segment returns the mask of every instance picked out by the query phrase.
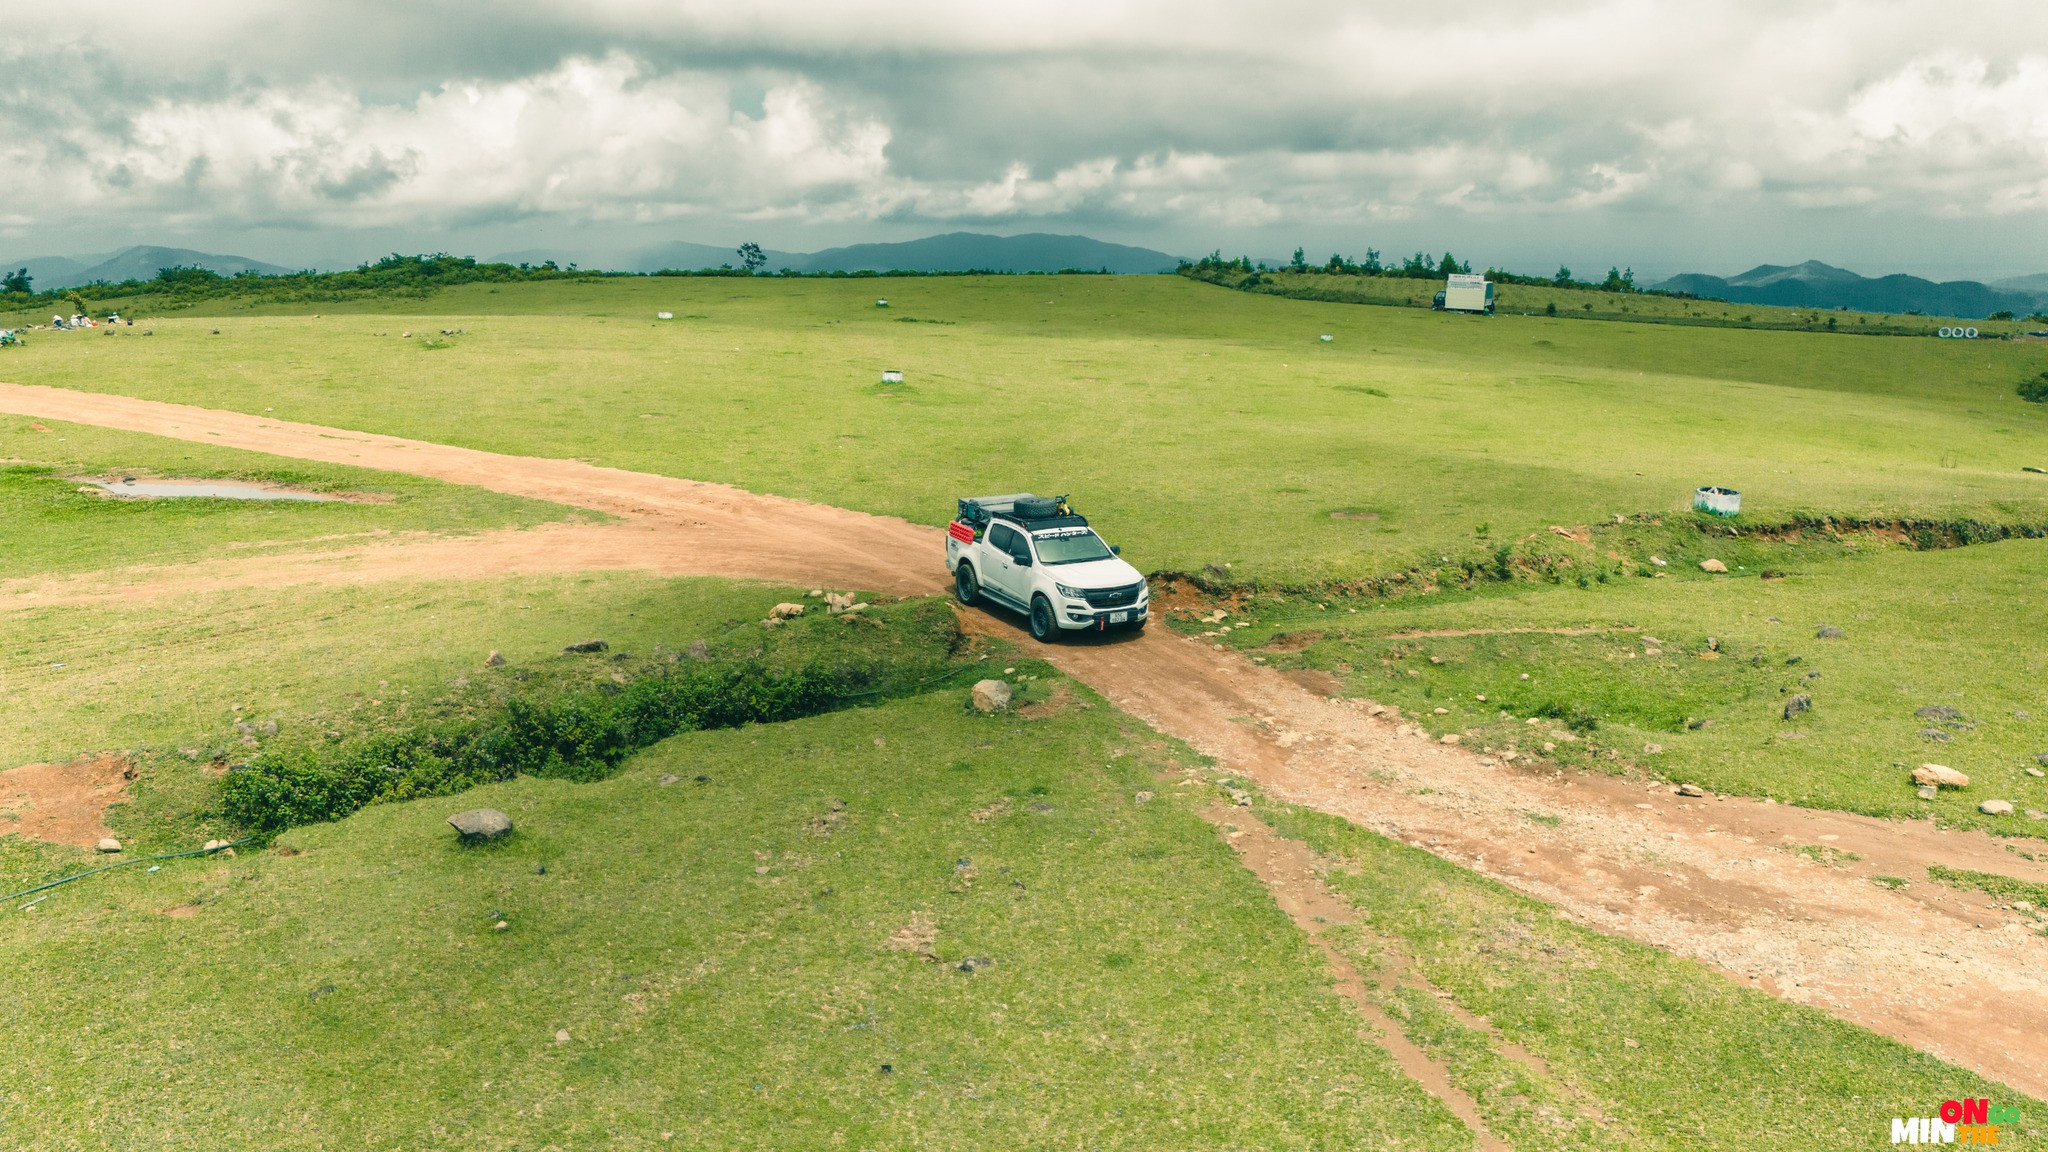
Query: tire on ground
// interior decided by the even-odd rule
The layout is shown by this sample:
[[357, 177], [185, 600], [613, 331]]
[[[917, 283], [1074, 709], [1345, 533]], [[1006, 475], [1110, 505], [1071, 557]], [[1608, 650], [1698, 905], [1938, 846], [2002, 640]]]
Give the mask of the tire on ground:
[[1051, 643], [1058, 637], [1059, 627], [1052, 605], [1042, 594], [1033, 598], [1029, 618], [1030, 630], [1033, 637], [1041, 643]]
[[955, 586], [956, 596], [961, 605], [972, 606], [979, 600], [978, 582], [971, 565], [963, 561], [955, 568]]

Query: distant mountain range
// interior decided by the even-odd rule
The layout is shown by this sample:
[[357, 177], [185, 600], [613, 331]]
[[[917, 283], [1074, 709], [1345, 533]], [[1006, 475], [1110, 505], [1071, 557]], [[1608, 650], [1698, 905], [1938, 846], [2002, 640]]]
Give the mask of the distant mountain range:
[[[1035, 233], [1008, 237], [973, 233], [952, 233], [903, 242], [861, 244], [807, 253], [764, 250], [766, 271], [835, 272], [902, 270], [936, 272], [979, 270], [1014, 273], [1053, 272], [1069, 269], [1143, 274], [1174, 271], [1179, 259], [1164, 252], [1100, 241], [1088, 237]], [[633, 272], [692, 270], [740, 264], [736, 248], [677, 241], [628, 253], [578, 257], [563, 250], [537, 249], [501, 254], [494, 259], [515, 263], [538, 263], [545, 260]]]
[[2001, 310], [2023, 315], [2048, 307], [2048, 273], [2011, 278], [1987, 284], [1975, 281], [1937, 282], [1902, 274], [1870, 278], [1816, 261], [1790, 266], [1761, 265], [1731, 278], [1694, 273], [1681, 274], [1653, 287], [1738, 303], [1830, 309], [1840, 307], [1879, 313], [1921, 312], [1927, 315], [1980, 318]]
[[293, 270], [239, 256], [213, 254], [188, 249], [137, 245], [108, 254], [73, 257], [52, 256], [0, 261], [0, 269], [10, 272], [25, 268], [33, 279], [33, 287], [40, 292], [99, 282], [114, 283], [155, 278], [161, 269], [171, 267], [201, 267], [229, 277], [246, 271], [275, 276]]

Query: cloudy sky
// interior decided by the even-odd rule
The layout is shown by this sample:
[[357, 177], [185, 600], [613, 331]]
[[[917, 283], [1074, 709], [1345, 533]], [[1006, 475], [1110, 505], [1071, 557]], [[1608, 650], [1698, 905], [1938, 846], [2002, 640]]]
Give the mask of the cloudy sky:
[[1530, 271], [1627, 265], [1653, 275], [1817, 258], [1860, 270], [1987, 278], [2048, 270], [2048, 4], [2014, 3], [1578, 0], [1363, 3], [1047, 2], [579, 0], [477, 3], [353, 0], [112, 2], [12, 19], [0, 58], [0, 253], [17, 256], [108, 251], [133, 242], [184, 245], [291, 264], [347, 264], [389, 250], [621, 252], [675, 238], [796, 250], [957, 230], [1079, 232], [1179, 253], [1452, 249], [1463, 257]]

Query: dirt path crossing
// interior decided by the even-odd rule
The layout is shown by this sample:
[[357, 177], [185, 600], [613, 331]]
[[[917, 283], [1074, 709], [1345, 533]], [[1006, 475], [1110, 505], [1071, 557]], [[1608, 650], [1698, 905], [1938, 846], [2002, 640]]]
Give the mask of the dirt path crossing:
[[[1478, 751], [1434, 743], [1363, 701], [1324, 698], [1274, 671], [1158, 629], [1134, 639], [1067, 643], [1043, 652], [1129, 713], [1191, 744], [1285, 799], [1337, 814], [1467, 866], [1559, 907], [1583, 923], [1702, 960], [1773, 994], [1823, 1009], [2048, 1099], [2048, 940], [1987, 898], [1925, 883], [1926, 866], [1936, 863], [2048, 883], [2048, 866], [2020, 859], [1990, 836], [1733, 799], [1691, 800], [1626, 782], [1505, 764]], [[943, 589], [937, 529], [725, 487], [565, 461], [511, 456], [209, 410], [46, 388], [0, 385], [0, 411], [113, 427], [288, 456], [419, 474], [609, 512], [621, 522], [452, 538], [396, 539], [331, 550], [65, 580], [19, 581], [0, 587], [0, 606], [108, 596], [172, 595], [207, 587], [616, 568], [831, 584], [913, 596]], [[1818, 843], [1849, 849], [1864, 859], [1846, 868], [1827, 867], [1785, 849]], [[970, 611], [970, 628], [1023, 639], [1014, 619]], [[1876, 886], [1874, 874], [1913, 878], [1900, 893]]]

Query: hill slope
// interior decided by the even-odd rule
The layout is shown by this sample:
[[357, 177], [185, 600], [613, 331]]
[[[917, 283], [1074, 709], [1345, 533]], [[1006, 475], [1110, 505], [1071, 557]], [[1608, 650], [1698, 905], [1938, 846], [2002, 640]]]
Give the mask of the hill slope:
[[76, 257], [45, 257], [1, 262], [9, 270], [26, 267], [34, 279], [35, 290], [46, 291], [100, 282], [112, 283], [153, 279], [163, 267], [201, 267], [229, 277], [246, 271], [273, 276], [293, 270], [244, 257], [159, 246], [135, 245], [108, 255]]
[[1760, 265], [1734, 277], [1725, 278], [1696, 273], [1681, 274], [1655, 286], [1660, 289], [1735, 302], [1794, 307], [1831, 308], [1845, 307], [1864, 311], [1894, 313], [1915, 312], [1938, 315], [1980, 318], [2001, 310], [2024, 313], [2048, 304], [2048, 283], [2048, 275], [2002, 281], [2005, 290], [1975, 281], [1936, 282], [1900, 273], [1871, 279], [1815, 260], [1791, 266]]

